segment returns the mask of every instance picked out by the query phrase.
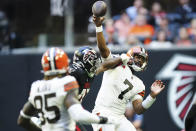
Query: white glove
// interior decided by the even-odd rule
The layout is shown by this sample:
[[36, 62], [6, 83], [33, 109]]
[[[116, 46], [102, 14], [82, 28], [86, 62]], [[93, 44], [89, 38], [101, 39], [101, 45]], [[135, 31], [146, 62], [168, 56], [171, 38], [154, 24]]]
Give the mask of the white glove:
[[121, 56], [120, 56], [124, 65], [125, 65], [129, 62], [130, 58], [130, 57], [125, 54], [121, 54]]

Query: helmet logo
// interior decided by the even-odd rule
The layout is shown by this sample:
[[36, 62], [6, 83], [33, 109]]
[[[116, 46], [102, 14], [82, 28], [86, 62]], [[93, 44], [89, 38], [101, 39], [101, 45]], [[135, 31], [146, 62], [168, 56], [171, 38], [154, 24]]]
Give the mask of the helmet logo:
[[85, 63], [89, 62], [93, 67], [93, 62], [96, 58], [96, 53], [91, 50], [85, 50], [84, 53], [85, 51], [83, 58], [84, 63]]

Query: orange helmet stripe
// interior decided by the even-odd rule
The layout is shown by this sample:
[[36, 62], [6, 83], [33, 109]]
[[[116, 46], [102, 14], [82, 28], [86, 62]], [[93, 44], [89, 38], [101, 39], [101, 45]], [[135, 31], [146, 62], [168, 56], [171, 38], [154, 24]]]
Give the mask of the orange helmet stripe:
[[69, 60], [67, 55], [63, 50], [59, 48], [53, 48], [55, 47], [51, 48], [44, 53], [42, 57], [42, 62], [41, 60], [43, 70], [45, 74], [45, 75], [56, 74], [61, 73], [59, 74], [63, 73], [67, 72], [67, 71], [69, 64]]

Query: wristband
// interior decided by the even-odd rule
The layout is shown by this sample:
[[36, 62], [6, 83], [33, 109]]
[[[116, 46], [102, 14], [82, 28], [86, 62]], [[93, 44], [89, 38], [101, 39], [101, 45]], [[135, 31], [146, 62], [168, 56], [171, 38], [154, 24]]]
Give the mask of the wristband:
[[103, 28], [102, 25], [98, 27], [94, 27], [96, 28], [96, 32], [99, 33], [99, 32], [103, 32]]
[[147, 109], [155, 102], [156, 98], [152, 98], [151, 95], [148, 95], [147, 97], [142, 103], [143, 108]]
[[20, 114], [21, 116], [27, 119], [31, 119], [31, 116], [25, 115], [23, 111], [21, 109]]

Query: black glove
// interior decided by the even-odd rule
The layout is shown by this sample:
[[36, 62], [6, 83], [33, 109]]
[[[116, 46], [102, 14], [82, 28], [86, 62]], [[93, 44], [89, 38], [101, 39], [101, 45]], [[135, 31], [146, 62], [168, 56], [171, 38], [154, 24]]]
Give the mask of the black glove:
[[100, 123], [101, 124], [105, 124], [108, 120], [108, 118], [107, 117], [99, 116], [100, 120], [99, 124]]

